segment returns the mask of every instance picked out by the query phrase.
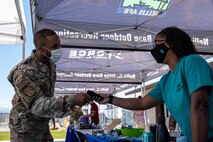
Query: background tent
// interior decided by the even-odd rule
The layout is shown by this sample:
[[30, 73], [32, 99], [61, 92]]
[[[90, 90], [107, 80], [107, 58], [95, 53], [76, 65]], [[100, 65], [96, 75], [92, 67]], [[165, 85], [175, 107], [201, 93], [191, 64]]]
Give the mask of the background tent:
[[0, 4], [0, 44], [19, 44], [23, 45], [23, 57], [24, 59], [25, 37], [26, 32], [25, 34], [26, 29], [25, 18], [23, 8], [22, 0], [9, 0], [5, 1], [1, 1]]
[[168, 70], [168, 67], [156, 63], [149, 52], [152, 47], [153, 38], [157, 32], [168, 26], [176, 26], [183, 29], [189, 33], [199, 52], [204, 58], [209, 59], [213, 53], [213, 16], [210, 14], [213, 13], [213, 2], [210, 0], [169, 0], [167, 1], [145, 0], [68, 0], [33, 0], [31, 4], [32, 20], [34, 32], [43, 28], [50, 28], [57, 32], [61, 38], [63, 47], [63, 57], [57, 65], [57, 74], [56, 93], [61, 94], [81, 92], [85, 92], [89, 88], [96, 91], [104, 93], [118, 92], [129, 87], [139, 84], [143, 81], [147, 81], [160, 76]]

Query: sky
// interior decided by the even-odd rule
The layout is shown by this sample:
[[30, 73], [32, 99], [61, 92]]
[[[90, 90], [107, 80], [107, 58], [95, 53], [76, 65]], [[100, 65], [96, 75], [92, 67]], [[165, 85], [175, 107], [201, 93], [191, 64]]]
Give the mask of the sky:
[[[0, 107], [11, 107], [11, 101], [14, 94], [14, 91], [12, 86], [7, 79], [7, 77], [11, 69], [18, 63], [22, 60], [22, 45], [0, 45], [1, 52], [0, 53], [0, 97]], [[25, 49], [26, 47], [25, 53], [25, 57], [29, 56], [31, 52], [31, 51], [34, 47], [33, 42], [31, 19], [30, 11], [29, 2], [28, 0], [24, 0], [23, 2], [26, 19], [26, 42]]]

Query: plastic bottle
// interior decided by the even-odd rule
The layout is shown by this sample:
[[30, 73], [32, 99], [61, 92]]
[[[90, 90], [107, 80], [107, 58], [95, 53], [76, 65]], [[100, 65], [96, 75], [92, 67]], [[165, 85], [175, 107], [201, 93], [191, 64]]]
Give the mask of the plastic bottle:
[[157, 129], [156, 130], [156, 142], [170, 142], [170, 138], [169, 135], [168, 130], [165, 124], [165, 116], [161, 115], [162, 116], [159, 116]]
[[154, 142], [154, 138], [152, 133], [150, 132], [143, 132], [142, 137], [142, 142]]
[[78, 123], [75, 121], [74, 122], [74, 129], [79, 129]]
[[95, 130], [96, 126], [95, 123], [93, 123], [91, 124], [92, 128], [94, 128]]

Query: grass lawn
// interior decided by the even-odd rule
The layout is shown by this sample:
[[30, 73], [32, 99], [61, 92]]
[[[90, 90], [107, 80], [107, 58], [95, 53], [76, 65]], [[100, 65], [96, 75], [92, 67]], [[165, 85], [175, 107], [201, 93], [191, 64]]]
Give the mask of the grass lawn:
[[[54, 139], [65, 139], [66, 135], [66, 131], [64, 130], [51, 130], [51, 133]], [[10, 132], [9, 131], [3, 132], [5, 131], [1, 132], [0, 133], [0, 141], [3, 140], [9, 140], [10, 138]]]
[[2, 131], [1, 133], [0, 131], [0, 141], [3, 140], [9, 140], [10, 136], [10, 132], [6, 131]]
[[51, 133], [54, 139], [65, 139], [66, 135], [66, 130], [51, 130]]

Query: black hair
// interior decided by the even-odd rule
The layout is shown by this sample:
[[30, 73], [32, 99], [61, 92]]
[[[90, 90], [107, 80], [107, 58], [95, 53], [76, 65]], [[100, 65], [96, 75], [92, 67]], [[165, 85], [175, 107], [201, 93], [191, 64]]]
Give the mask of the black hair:
[[41, 46], [39, 45], [44, 45], [48, 36], [55, 35], [56, 35], [56, 32], [52, 31], [54, 30], [46, 29], [42, 29], [38, 31], [37, 31], [34, 36], [34, 45], [37, 47]]
[[173, 27], [168, 27], [160, 31], [157, 35], [165, 36], [166, 40], [167, 43], [171, 46], [172, 46], [173, 51], [180, 57], [183, 57], [192, 54], [197, 54], [197, 51], [192, 41], [190, 36], [184, 31], [176, 27], [172, 26]]

